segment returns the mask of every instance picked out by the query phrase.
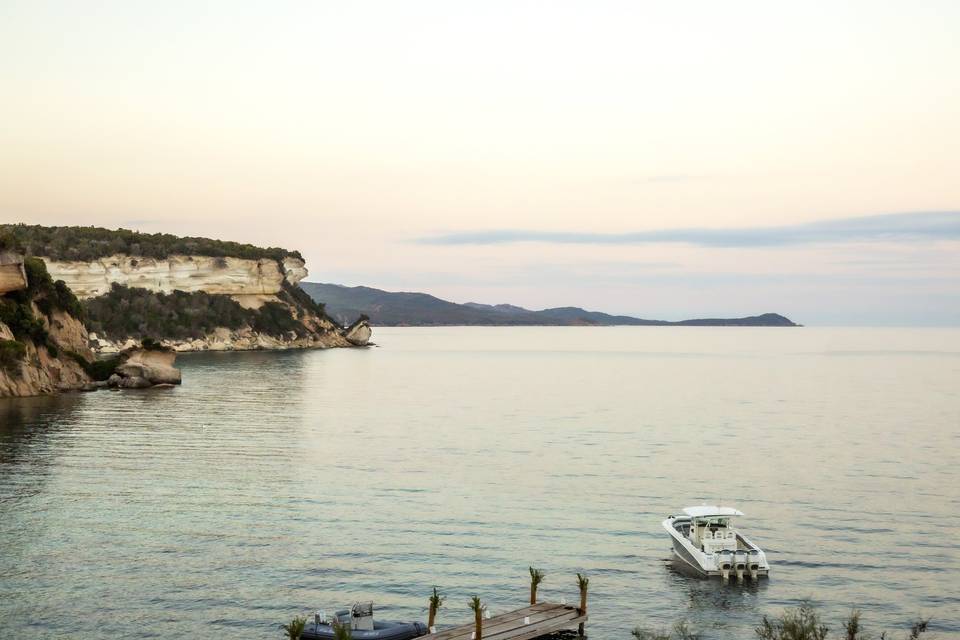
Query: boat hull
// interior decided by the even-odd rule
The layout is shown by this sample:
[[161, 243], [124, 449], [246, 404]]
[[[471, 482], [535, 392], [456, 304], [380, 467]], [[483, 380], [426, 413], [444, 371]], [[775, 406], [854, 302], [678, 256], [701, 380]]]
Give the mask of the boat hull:
[[[428, 634], [428, 629], [424, 624], [417, 622], [406, 623], [402, 622], [376, 622], [374, 630], [352, 630], [351, 635], [352, 640], [409, 640]], [[334, 629], [328, 624], [316, 624], [310, 621], [301, 636], [301, 640], [326, 640], [334, 638]]]
[[[681, 544], [677, 541], [673, 539], [672, 556], [672, 563], [675, 568], [691, 576], [705, 578], [710, 576], [710, 572], [702, 567], [697, 560], [693, 558], [689, 551]], [[715, 575], [720, 576], [719, 571]]]

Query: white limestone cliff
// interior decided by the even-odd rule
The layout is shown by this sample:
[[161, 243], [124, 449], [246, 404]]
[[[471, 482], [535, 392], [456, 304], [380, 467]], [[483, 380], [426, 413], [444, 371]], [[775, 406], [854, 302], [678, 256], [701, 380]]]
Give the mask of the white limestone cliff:
[[[307, 330], [300, 335], [274, 336], [260, 333], [249, 327], [232, 330], [221, 327], [207, 335], [196, 339], [176, 340], [155, 336], [161, 345], [176, 352], [205, 351], [262, 350], [363, 346], [369, 341], [370, 329], [366, 324], [345, 330], [324, 316], [306, 312], [279, 298], [285, 284], [296, 285], [309, 274], [302, 260], [291, 256], [279, 261], [269, 258], [254, 260], [241, 258], [174, 255], [162, 260], [117, 254], [88, 262], [43, 259], [52, 280], [63, 280], [79, 299], [89, 299], [108, 293], [114, 283], [130, 287], [165, 293], [176, 291], [203, 292], [213, 295], [228, 295], [246, 309], [259, 309], [268, 302], [283, 303]], [[89, 343], [94, 352], [101, 354], [116, 354], [130, 349], [139, 343], [132, 339], [113, 340], [91, 333]]]
[[20, 290], [26, 288], [27, 284], [26, 275], [24, 268], [23, 257], [11, 252], [4, 252], [0, 251], [0, 295], [10, 292]]
[[108, 293], [113, 283], [167, 293], [177, 290], [187, 292], [200, 292], [237, 296], [253, 296], [274, 295], [280, 292], [284, 282], [295, 285], [308, 274], [302, 260], [289, 256], [281, 263], [268, 257], [257, 260], [227, 257], [174, 255], [164, 259], [145, 258], [118, 254], [88, 262], [43, 259], [53, 280], [63, 280], [79, 299], [91, 298]]

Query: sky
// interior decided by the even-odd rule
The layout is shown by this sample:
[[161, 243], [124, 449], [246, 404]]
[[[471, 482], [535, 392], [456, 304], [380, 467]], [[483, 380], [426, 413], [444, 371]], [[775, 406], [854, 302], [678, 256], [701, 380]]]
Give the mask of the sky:
[[428, 292], [458, 302], [512, 303], [532, 308], [571, 305], [650, 318], [728, 317], [777, 312], [809, 325], [960, 325], [960, 2], [697, 2], [587, 1], [221, 2], [67, 2], [0, 0], [0, 222], [91, 225], [211, 237], [301, 250], [314, 281]]

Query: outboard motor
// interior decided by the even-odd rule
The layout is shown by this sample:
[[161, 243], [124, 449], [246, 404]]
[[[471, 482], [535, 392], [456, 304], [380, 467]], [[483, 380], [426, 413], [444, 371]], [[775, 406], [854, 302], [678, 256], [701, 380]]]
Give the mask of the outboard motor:
[[352, 606], [350, 614], [351, 626], [351, 630], [374, 631], [373, 610], [373, 602], [364, 602], [366, 603], [357, 602]]
[[744, 577], [744, 573], [746, 569], [748, 553], [742, 550], [737, 550], [734, 554], [734, 570], [735, 570], [738, 582], [742, 581]]
[[724, 549], [719, 552], [717, 563], [720, 570], [722, 579], [725, 581], [729, 579], [730, 574], [733, 564], [733, 551], [728, 549]]
[[747, 566], [751, 579], [755, 581], [758, 579], [759, 575], [760, 553], [755, 549], [751, 549], [748, 554]]

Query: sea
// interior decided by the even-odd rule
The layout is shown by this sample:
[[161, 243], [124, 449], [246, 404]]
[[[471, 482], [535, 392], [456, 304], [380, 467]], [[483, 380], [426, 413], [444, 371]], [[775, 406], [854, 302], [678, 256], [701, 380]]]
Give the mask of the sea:
[[[372, 601], [379, 619], [425, 620], [428, 594], [435, 585], [447, 598], [438, 618], [440, 628], [470, 622], [467, 600], [477, 594], [494, 615], [526, 605], [531, 565], [545, 571], [540, 600], [576, 603], [578, 572], [590, 577], [588, 637], [601, 640], [630, 640], [632, 628], [659, 630], [684, 621], [704, 638], [752, 638], [762, 619], [809, 601], [838, 638], [844, 617], [857, 608], [869, 633], [900, 639], [915, 619], [930, 618], [931, 638], [960, 638], [960, 328], [443, 327], [374, 329], [375, 347], [310, 351], [183, 354], [177, 360], [184, 374], [182, 387], [0, 400], [0, 634], [1, 638], [281, 638], [280, 624], [299, 614], [332, 613], [357, 601]], [[745, 513], [737, 525], [766, 551], [772, 567], [769, 579], [741, 584], [695, 579], [674, 570], [663, 520], [684, 507], [703, 504], [737, 507]]]

